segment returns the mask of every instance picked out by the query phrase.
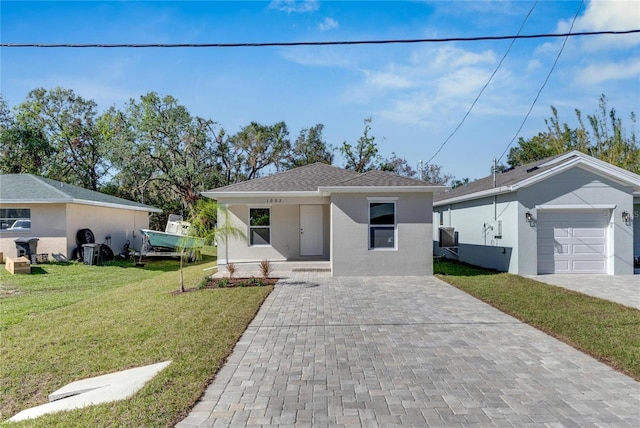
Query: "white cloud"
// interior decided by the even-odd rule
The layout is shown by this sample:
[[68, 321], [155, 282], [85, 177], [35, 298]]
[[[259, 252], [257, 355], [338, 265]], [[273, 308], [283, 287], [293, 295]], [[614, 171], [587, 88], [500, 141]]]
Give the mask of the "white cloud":
[[638, 79], [640, 75], [640, 59], [635, 58], [630, 60], [617, 63], [606, 63], [592, 64], [580, 70], [576, 77], [576, 83], [591, 85], [613, 80], [620, 80], [634, 77]]
[[305, 13], [317, 11], [319, 7], [317, 0], [304, 0], [300, 1], [292, 0], [274, 0], [270, 3], [269, 8], [289, 13]]
[[[587, 5], [582, 15], [577, 18], [573, 27], [573, 32], [584, 31], [620, 31], [637, 29], [640, 21], [640, 1], [634, 0], [591, 0]], [[592, 36], [581, 38], [582, 48], [590, 51], [611, 48], [623, 48], [640, 44], [640, 35], [636, 34], [614, 35]], [[557, 28], [558, 32], [568, 32], [571, 27], [572, 19], [559, 21]]]
[[[378, 114], [395, 121], [426, 126], [432, 126], [427, 119], [436, 111], [441, 113], [445, 111], [458, 113], [466, 111], [481, 89], [486, 83], [497, 61], [494, 52], [490, 50], [476, 52], [450, 46], [426, 47], [412, 52], [405, 62], [388, 63], [378, 67], [370, 67], [361, 71], [365, 78], [347, 90], [345, 96], [349, 102], [354, 102], [366, 105], [379, 105]], [[490, 98], [492, 86], [498, 85], [507, 86], [512, 85], [512, 75], [508, 72], [501, 70], [483, 96], [484, 106], [478, 104], [473, 111], [490, 108], [493, 103]]]
[[334, 18], [326, 17], [322, 23], [318, 24], [318, 28], [322, 31], [328, 31], [333, 29], [338, 28], [339, 24], [337, 20], [332, 19]]
[[526, 70], [529, 71], [533, 71], [539, 69], [541, 66], [541, 64], [539, 60], [533, 59], [528, 62]]

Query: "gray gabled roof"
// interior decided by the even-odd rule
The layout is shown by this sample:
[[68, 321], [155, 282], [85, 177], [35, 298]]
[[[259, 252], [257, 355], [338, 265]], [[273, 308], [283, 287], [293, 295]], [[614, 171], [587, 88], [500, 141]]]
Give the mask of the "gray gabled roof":
[[237, 183], [211, 190], [217, 192], [306, 192], [317, 191], [319, 186], [329, 186], [334, 185], [342, 181], [359, 176], [358, 173], [322, 163], [314, 163], [271, 175]]
[[434, 205], [440, 205], [483, 197], [488, 195], [515, 191], [519, 188], [545, 178], [570, 167], [579, 166], [589, 169], [597, 173], [608, 176], [619, 181], [636, 187], [640, 185], [640, 176], [577, 151], [573, 151], [550, 157], [497, 173], [494, 181], [493, 174], [465, 185], [434, 196]]
[[143, 204], [65, 183], [30, 174], [0, 174], [0, 200], [3, 204], [30, 203], [72, 203], [88, 205], [105, 206], [117, 208], [160, 213], [162, 210]]
[[371, 171], [364, 173], [360, 173], [321, 163], [312, 164], [267, 176], [218, 188], [203, 192], [203, 195], [211, 197], [224, 196], [240, 196], [244, 194], [277, 193], [290, 193], [311, 195], [336, 191], [340, 189], [354, 190], [358, 188], [400, 190], [411, 186], [416, 191], [431, 191], [445, 189], [441, 186], [435, 186], [427, 182], [399, 176], [390, 172], [376, 171]]

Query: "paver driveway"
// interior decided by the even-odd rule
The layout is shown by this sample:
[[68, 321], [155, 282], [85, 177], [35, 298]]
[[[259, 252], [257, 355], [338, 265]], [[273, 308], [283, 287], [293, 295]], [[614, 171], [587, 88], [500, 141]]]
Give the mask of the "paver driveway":
[[290, 279], [276, 286], [210, 387], [191, 413], [178, 427], [243, 426], [513, 426], [640, 426], [640, 384], [566, 345], [432, 277], [408, 278], [330, 278], [317, 275]]

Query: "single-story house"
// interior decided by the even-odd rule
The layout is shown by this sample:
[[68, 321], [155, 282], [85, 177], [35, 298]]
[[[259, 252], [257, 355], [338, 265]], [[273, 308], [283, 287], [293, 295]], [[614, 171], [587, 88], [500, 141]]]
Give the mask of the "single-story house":
[[315, 163], [272, 175], [203, 192], [204, 196], [214, 199], [224, 208], [218, 214], [219, 227], [227, 222], [245, 232], [246, 238], [230, 238], [227, 242], [218, 239], [218, 264], [261, 261], [325, 260], [330, 262], [332, 276], [429, 275], [433, 274], [432, 257], [432, 201], [434, 192], [443, 191], [444, 187], [382, 171], [359, 173], [321, 163]]
[[133, 248], [141, 248], [142, 242], [140, 229], [149, 227], [149, 213], [161, 213], [160, 209], [65, 183], [29, 174], [1, 174], [0, 179], [0, 250], [5, 256], [14, 257], [17, 253], [15, 241], [18, 238], [37, 238], [37, 254], [62, 255], [69, 258], [77, 246], [76, 237], [78, 230], [87, 228], [92, 231], [97, 243], [107, 242], [116, 254], [121, 252], [127, 240]]
[[640, 256], [640, 176], [577, 151], [566, 153], [504, 171], [436, 196], [434, 202], [434, 217], [438, 226], [434, 234], [434, 251], [436, 255], [458, 259], [467, 263], [522, 275], [531, 275], [557, 273], [579, 273], [625, 275], [634, 273], [634, 257]]

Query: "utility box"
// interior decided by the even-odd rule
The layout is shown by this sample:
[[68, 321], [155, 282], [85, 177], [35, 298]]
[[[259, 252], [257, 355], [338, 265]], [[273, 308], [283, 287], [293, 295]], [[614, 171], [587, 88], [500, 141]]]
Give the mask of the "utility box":
[[31, 264], [29, 259], [23, 256], [21, 257], [13, 258], [7, 257], [6, 260], [5, 269], [12, 274], [31, 274]]
[[83, 250], [83, 260], [84, 264], [91, 265], [98, 265], [100, 262], [100, 250], [101, 244], [92, 243], [90, 244], [82, 244]]
[[17, 253], [17, 257], [27, 257], [32, 263], [36, 264], [37, 244], [40, 238], [31, 238], [21, 237], [14, 240], [16, 247]]

